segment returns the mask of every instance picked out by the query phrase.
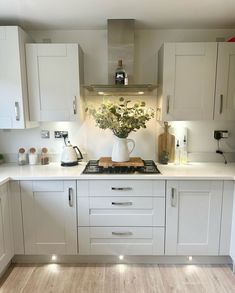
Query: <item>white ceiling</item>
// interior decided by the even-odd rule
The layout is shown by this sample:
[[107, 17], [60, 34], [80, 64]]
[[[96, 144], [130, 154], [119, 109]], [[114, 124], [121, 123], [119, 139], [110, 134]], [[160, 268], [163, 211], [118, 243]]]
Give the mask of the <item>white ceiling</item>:
[[101, 29], [106, 28], [106, 20], [109, 18], [132, 18], [136, 19], [136, 27], [141, 28], [212, 28], [235, 27], [235, 0], [0, 0], [0, 24], [18, 24], [25, 28], [36, 29]]

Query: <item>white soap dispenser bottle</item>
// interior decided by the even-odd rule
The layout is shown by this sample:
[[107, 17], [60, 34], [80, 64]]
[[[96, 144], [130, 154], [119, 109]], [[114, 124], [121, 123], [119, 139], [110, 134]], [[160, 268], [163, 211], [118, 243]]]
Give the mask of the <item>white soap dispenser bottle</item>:
[[179, 140], [177, 140], [176, 148], [175, 153], [175, 165], [179, 165], [180, 163], [180, 153], [181, 153], [180, 149]]
[[188, 159], [187, 146], [186, 136], [184, 136], [183, 145], [181, 155], [181, 162], [182, 164], [186, 164], [188, 163]]

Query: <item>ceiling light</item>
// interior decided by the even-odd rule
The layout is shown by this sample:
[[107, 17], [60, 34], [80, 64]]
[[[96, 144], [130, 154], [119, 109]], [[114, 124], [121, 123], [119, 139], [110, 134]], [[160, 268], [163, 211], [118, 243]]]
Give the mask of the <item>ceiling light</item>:
[[143, 95], [145, 93], [143, 91], [139, 91], [138, 93], [139, 95]]
[[104, 95], [104, 92], [100, 91], [97, 93], [100, 95]]
[[192, 261], [193, 257], [191, 256], [189, 256], [188, 259], [190, 261]]
[[123, 260], [124, 258], [124, 256], [123, 255], [119, 255], [119, 260]]

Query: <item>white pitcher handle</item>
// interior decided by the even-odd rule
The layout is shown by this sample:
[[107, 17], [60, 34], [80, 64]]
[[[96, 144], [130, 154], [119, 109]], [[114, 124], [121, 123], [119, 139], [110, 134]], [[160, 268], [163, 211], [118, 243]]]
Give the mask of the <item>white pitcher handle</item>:
[[129, 154], [131, 154], [135, 147], [135, 141], [132, 139], [127, 139], [127, 143], [132, 143], [132, 148], [133, 149], [129, 150]]

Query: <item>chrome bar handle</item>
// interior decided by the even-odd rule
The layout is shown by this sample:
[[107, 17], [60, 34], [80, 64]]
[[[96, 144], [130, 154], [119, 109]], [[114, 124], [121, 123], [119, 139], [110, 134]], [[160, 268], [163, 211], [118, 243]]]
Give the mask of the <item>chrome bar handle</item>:
[[71, 188], [68, 188], [68, 196], [69, 206], [72, 207], [73, 207], [73, 188], [69, 187]]
[[119, 236], [130, 236], [134, 234], [131, 232], [112, 232], [112, 235]]
[[220, 109], [219, 113], [222, 114], [223, 110], [223, 94], [221, 94], [220, 97]]
[[112, 202], [112, 205], [126, 206], [130, 206], [134, 204], [131, 202]]
[[177, 192], [175, 188], [171, 188], [171, 205], [172, 207], [176, 207], [177, 203]]
[[15, 117], [16, 121], [20, 121], [20, 113], [19, 102], [15, 102]]
[[112, 190], [117, 191], [125, 191], [132, 190], [132, 187], [111, 187]]
[[75, 116], [77, 113], [77, 98], [78, 97], [74, 96], [73, 105], [73, 112]]
[[170, 95], [167, 95], [167, 109], [166, 110], [167, 114], [169, 114], [170, 106]]

